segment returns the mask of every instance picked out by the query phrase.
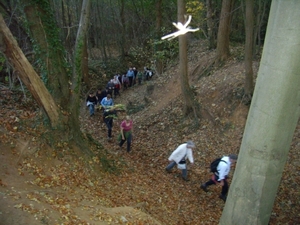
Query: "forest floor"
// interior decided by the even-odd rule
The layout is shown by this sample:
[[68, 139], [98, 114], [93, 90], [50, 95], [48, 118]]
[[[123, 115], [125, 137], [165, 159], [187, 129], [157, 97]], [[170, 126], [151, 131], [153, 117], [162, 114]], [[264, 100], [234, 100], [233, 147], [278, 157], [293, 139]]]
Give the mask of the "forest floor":
[[[163, 75], [156, 75], [150, 80], [121, 92], [121, 96], [115, 99], [115, 103], [125, 104], [134, 122], [134, 136], [131, 153], [126, 153], [126, 147], [119, 148], [117, 142], [120, 122], [126, 114], [121, 114], [114, 120], [113, 141], [107, 142], [107, 131], [102, 119], [101, 113], [97, 111], [94, 117], [90, 117], [83, 99], [80, 121], [82, 130], [87, 138], [96, 140], [101, 145], [92, 151], [98, 156], [92, 158], [87, 167], [83, 157], [78, 156], [79, 149], [70, 149], [67, 143], [57, 143], [57, 149], [50, 148], [42, 138], [48, 132], [36, 118], [41, 116], [32, 104], [24, 101], [24, 97], [9, 90], [1, 85], [0, 133], [1, 137], [0, 172], [0, 225], [31, 225], [46, 224], [50, 225], [123, 224], [147, 224], [179, 225], [218, 224], [225, 203], [218, 197], [220, 190], [219, 186], [210, 187], [207, 194], [200, 189], [200, 184], [210, 178], [209, 165], [214, 158], [231, 153], [238, 153], [249, 107], [243, 104], [243, 92], [244, 72], [243, 62], [240, 57], [243, 53], [242, 49], [234, 48], [231, 59], [221, 68], [213, 70], [209, 76], [199, 77], [194, 71], [199, 62], [207, 62], [213, 59], [215, 53], [206, 50], [204, 44], [196, 43], [189, 47], [189, 69], [191, 74], [190, 81], [201, 105], [202, 118], [198, 124], [192, 115], [188, 117], [183, 116], [182, 108], [183, 104], [177, 63], [170, 64]], [[287, 224], [292, 225], [300, 224], [300, 194], [299, 190], [300, 178], [300, 136], [300, 126], [298, 125], [295, 132], [288, 158], [278, 191], [269, 225]], [[179, 169], [174, 168], [171, 174], [164, 171], [170, 154], [178, 145], [192, 139], [196, 145], [194, 152], [195, 163], [188, 171], [190, 181], [181, 180]], [[254, 62], [254, 72], [258, 70], [258, 62]]]

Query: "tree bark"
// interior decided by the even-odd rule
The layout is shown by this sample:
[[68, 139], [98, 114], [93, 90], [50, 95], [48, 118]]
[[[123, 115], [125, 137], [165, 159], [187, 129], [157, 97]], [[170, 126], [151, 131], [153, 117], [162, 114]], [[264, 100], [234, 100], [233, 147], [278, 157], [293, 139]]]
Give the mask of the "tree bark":
[[245, 66], [245, 84], [244, 82], [245, 97], [250, 98], [250, 100], [253, 93], [254, 86], [253, 83], [253, 70], [252, 66], [253, 60], [253, 35], [254, 23], [253, 4], [253, 0], [246, 0], [246, 16], [245, 27], [246, 31], [245, 52], [245, 62], [244, 60]]
[[[181, 84], [181, 88], [184, 100], [185, 105], [183, 111], [186, 116], [192, 112], [193, 112], [196, 119], [198, 118], [198, 113], [200, 113], [196, 108], [198, 105], [194, 98], [194, 95], [190, 87], [189, 82], [188, 76], [187, 49], [187, 39], [186, 35], [180, 35], [179, 38], [179, 69]], [[186, 22], [184, 17], [185, 13], [185, 1], [183, 0], [179, 0], [177, 1], [178, 7], [178, 22], [180, 22], [183, 24]]]
[[26, 0], [22, 0], [25, 6], [24, 10], [28, 24], [29, 24], [30, 36], [33, 41], [35, 50], [35, 54], [39, 59], [39, 66], [41, 77], [47, 88], [51, 93], [57, 104], [61, 107], [65, 109], [68, 101], [69, 95], [69, 89], [64, 87], [68, 86], [68, 77], [67, 72], [65, 68], [66, 62], [64, 58], [63, 51], [63, 46], [59, 38], [59, 34], [57, 29], [55, 29], [56, 25], [49, 2], [45, 1], [41, 4], [37, 4], [31, 1]]
[[206, 0], [206, 5], [207, 11], [206, 15], [207, 21], [208, 37], [209, 43], [209, 49], [215, 49], [216, 47], [215, 29], [214, 27], [215, 27], [214, 19], [213, 6], [212, 0]]
[[221, 13], [220, 17], [220, 21], [218, 30], [217, 41], [217, 61], [225, 61], [229, 58], [230, 54], [229, 43], [230, 27], [231, 13], [232, 5], [234, 0], [223, 0], [222, 3]]
[[296, 0], [277, 0], [272, 2], [267, 31], [258, 77], [246, 125], [239, 156], [229, 193], [220, 222], [221, 225], [239, 225], [268, 224], [284, 167], [286, 163], [290, 146], [293, 136], [300, 114], [300, 109], [299, 105], [300, 99], [300, 66], [299, 62], [300, 52], [300, 29], [299, 24], [294, 21], [299, 21], [300, 15], [300, 1]]
[[5, 23], [1, 14], [0, 15], [0, 45], [1, 51], [5, 54], [7, 59], [11, 63], [21, 79], [27, 88], [31, 93], [41, 108], [43, 108], [51, 122], [52, 127], [56, 128], [59, 124], [59, 110], [52, 97], [43, 83], [19, 47], [16, 41], [8, 28]]
[[[156, 33], [156, 38], [159, 39], [162, 35], [161, 29], [162, 25], [162, 0], [156, 0]], [[158, 58], [155, 61], [155, 68], [158, 76], [159, 75], [163, 73], [164, 62], [162, 59]], [[156, 44], [156, 49], [157, 51], [161, 51], [163, 47], [163, 45], [161, 44]]]
[[[82, 87], [81, 82], [83, 74], [82, 75], [83, 64], [82, 60], [85, 55], [85, 49], [87, 32], [89, 23], [89, 19], [90, 5], [91, 4], [90, 0], [84, 0], [82, 4], [82, 11], [78, 30], [77, 34], [75, 47], [74, 62], [71, 86], [70, 105], [69, 103], [70, 110], [68, 111], [72, 112], [72, 116], [69, 123], [73, 130], [80, 129], [78, 120], [79, 116], [80, 101], [81, 87]], [[81, 132], [74, 132], [73, 135], [77, 135], [80, 137], [74, 137], [77, 139], [81, 139]]]

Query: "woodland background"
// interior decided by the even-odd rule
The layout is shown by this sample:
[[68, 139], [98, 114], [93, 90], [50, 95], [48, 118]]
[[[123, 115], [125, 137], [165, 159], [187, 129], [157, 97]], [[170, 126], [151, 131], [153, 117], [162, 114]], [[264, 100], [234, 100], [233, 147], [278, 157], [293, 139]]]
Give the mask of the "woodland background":
[[[187, 35], [187, 69], [190, 86], [187, 91], [200, 105], [192, 103], [191, 108], [182, 106], [188, 104], [182, 86], [182, 75], [178, 60], [180, 53], [180, 40], [160, 41], [161, 36], [173, 32], [172, 22], [178, 21], [181, 1], [120, 0], [114, 1], [46, 1], [23, 0], [0, 2], [2, 16], [18, 45], [54, 99], [59, 116], [48, 110], [51, 105], [40, 93], [35, 94], [20, 71], [12, 61], [5, 45], [1, 42], [1, 133], [2, 166], [1, 181], [2, 204], [0, 217], [3, 224], [218, 224], [225, 203], [218, 199], [219, 187], [213, 188], [208, 194], [201, 192], [199, 185], [209, 177], [208, 164], [217, 156], [239, 151], [245, 123], [254, 88], [266, 31], [271, 1], [234, 1], [230, 0], [184, 1], [186, 14], [193, 15], [192, 28], [199, 27], [201, 31]], [[132, 155], [119, 150], [116, 142], [108, 143], [106, 139], [106, 130], [99, 111], [94, 119], [89, 118], [84, 102], [88, 92], [103, 87], [114, 74], [125, 72], [131, 65], [140, 70], [145, 66], [152, 68], [156, 74], [152, 80], [122, 92], [120, 98], [115, 99], [116, 103], [125, 104], [135, 123], [135, 136]], [[298, 224], [300, 220], [299, 213], [299, 182], [298, 131], [297, 127], [269, 224]], [[165, 175], [164, 168], [169, 154], [180, 144], [189, 139], [194, 140], [197, 146], [195, 154], [195, 166], [188, 171], [192, 182], [185, 183], [178, 178], [179, 171]], [[113, 131], [116, 139], [118, 131], [118, 124], [124, 115], [120, 114]], [[196, 108], [197, 113], [188, 113]], [[1, 35], [6, 36], [2, 28]]]

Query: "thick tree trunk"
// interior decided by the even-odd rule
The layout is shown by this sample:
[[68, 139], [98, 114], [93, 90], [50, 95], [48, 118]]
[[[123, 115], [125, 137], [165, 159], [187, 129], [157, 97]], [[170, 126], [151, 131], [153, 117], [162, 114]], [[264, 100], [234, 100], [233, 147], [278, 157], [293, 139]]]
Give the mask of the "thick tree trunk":
[[234, 0], [223, 0], [222, 2], [222, 6], [219, 25], [217, 39], [217, 61], [225, 61], [230, 56], [229, 43], [230, 28], [231, 12], [232, 4]]
[[252, 66], [253, 60], [253, 31], [254, 23], [253, 4], [253, 0], [246, 0], [246, 20], [245, 25], [246, 31], [245, 52], [245, 81], [244, 85], [245, 95], [246, 97], [251, 99], [251, 97], [253, 93], [254, 86], [253, 85], [253, 70]]
[[24, 55], [10, 31], [7, 27], [5, 23], [1, 14], [0, 15], [0, 44], [1, 50], [6, 56], [9, 61], [12, 65], [27, 88], [31, 93], [37, 102], [44, 110], [51, 122], [52, 127], [57, 127], [59, 124], [59, 110], [54, 101], [52, 97], [38, 75], [33, 68]]
[[72, 112], [72, 116], [69, 123], [70, 127], [72, 128], [71, 131], [73, 131], [73, 136], [79, 136], [74, 138], [77, 140], [81, 140], [81, 132], [75, 132], [81, 129], [78, 122], [79, 114], [80, 104], [81, 82], [83, 74], [82, 75], [83, 66], [83, 62], [82, 60], [85, 56], [85, 49], [87, 32], [89, 24], [90, 4], [91, 4], [90, 0], [83, 0], [81, 17], [77, 34], [76, 41], [74, 59], [73, 73], [72, 77], [71, 88], [70, 105], [69, 103], [70, 110], [68, 111]]
[[30, 37], [34, 40], [35, 54], [39, 59], [39, 65], [41, 77], [57, 104], [61, 107], [65, 109], [69, 98], [68, 77], [67, 72], [65, 68], [66, 62], [64, 58], [63, 51], [63, 47], [59, 38], [58, 30], [54, 28], [56, 26], [50, 6], [49, 2], [45, 1], [41, 4], [37, 4], [32, 1], [22, 0], [25, 6], [24, 10], [29, 27], [30, 33]]
[[261, 225], [268, 224], [284, 167], [286, 163], [290, 146], [300, 113], [300, 65], [299, 61], [300, 53], [300, 26], [294, 21], [299, 21], [300, 15], [300, 1], [296, 0], [277, 0], [272, 2], [267, 31], [258, 77], [246, 125], [239, 156], [233, 179], [223, 213], [220, 222], [221, 225]]

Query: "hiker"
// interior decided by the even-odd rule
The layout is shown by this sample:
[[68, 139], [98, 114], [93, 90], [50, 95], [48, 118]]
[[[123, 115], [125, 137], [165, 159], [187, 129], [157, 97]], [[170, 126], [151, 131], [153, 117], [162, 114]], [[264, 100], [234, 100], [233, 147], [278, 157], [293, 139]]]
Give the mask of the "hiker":
[[114, 97], [116, 98], [118, 94], [120, 97], [120, 92], [119, 92], [121, 88], [121, 84], [118, 78], [118, 75], [115, 75], [113, 79], [114, 87]]
[[137, 76], [138, 72], [136, 68], [134, 67], [133, 66], [134, 78], [132, 86], [133, 85], [137, 84], [136, 83]]
[[106, 88], [108, 92], [108, 95], [109, 93], [112, 97], [114, 91], [115, 85], [113, 81], [113, 79], [109, 80], [109, 81], [106, 86]]
[[228, 183], [227, 181], [231, 166], [232, 166], [236, 163], [237, 159], [238, 158], [236, 154], [231, 154], [228, 156], [224, 156], [219, 159], [217, 159], [213, 162], [215, 162], [219, 160], [218, 164], [216, 165], [216, 169], [211, 168], [211, 172], [213, 172], [212, 178], [208, 181], [200, 186], [203, 191], [208, 192], [207, 187], [214, 184], [218, 184], [222, 186], [222, 190], [220, 196], [219, 194], [219, 198], [220, 198], [225, 202], [227, 198], [228, 189], [229, 189]]
[[114, 105], [113, 99], [111, 98], [111, 94], [107, 94], [107, 96], [102, 99], [101, 103], [100, 103], [104, 110], [107, 109], [108, 109], [112, 106]]
[[97, 90], [97, 91], [96, 95], [98, 103], [99, 103], [100, 106], [101, 104], [101, 102], [104, 97], [106, 97], [107, 93], [105, 88], [102, 92], [100, 88]]
[[133, 86], [133, 82], [135, 78], [134, 75], [134, 73], [133, 68], [129, 68], [129, 70], [127, 72], [126, 76], [129, 80], [129, 85], [127, 86], [132, 87]]
[[192, 149], [195, 148], [195, 145], [193, 141], [187, 141], [187, 142], [178, 146], [176, 150], [173, 151], [173, 152], [168, 159], [170, 161], [171, 161], [167, 167], [164, 169], [168, 172], [171, 172], [171, 170], [176, 164], [178, 168], [178, 169], [182, 170], [182, 176], [183, 180], [188, 181], [189, 181], [187, 177], [187, 171], [186, 160], [188, 159], [191, 164], [195, 163], [194, 162]]
[[106, 125], [108, 131], [108, 135], [107, 137], [109, 142], [112, 138], [112, 132], [113, 124], [113, 120], [116, 116], [116, 111], [113, 109], [106, 109], [105, 111], [104, 109], [103, 118], [104, 122]]
[[122, 146], [127, 140], [127, 152], [129, 153], [131, 150], [132, 135], [133, 127], [133, 122], [130, 117], [130, 116], [127, 115], [125, 119], [121, 122], [120, 127], [119, 144], [120, 148], [122, 148]]
[[146, 67], [144, 67], [144, 75], [146, 80], [150, 80], [154, 74], [152, 70]]
[[110, 94], [107, 94], [107, 97], [104, 97], [101, 102], [101, 105], [103, 109], [103, 120], [107, 127], [108, 131], [108, 140], [111, 140], [112, 136], [113, 118], [116, 113], [115, 112], [115, 111], [110, 109], [114, 104], [113, 99], [112, 99]]
[[93, 92], [90, 92], [86, 100], [86, 104], [88, 108], [89, 107], [90, 116], [93, 116], [94, 114], [95, 105], [97, 105], [97, 97], [95, 96]]
[[126, 78], [126, 74], [123, 74], [122, 77], [122, 82], [121, 82], [123, 86], [123, 89], [126, 90], [127, 89], [129, 84], [129, 80], [127, 76]]
[[138, 84], [141, 85], [143, 76], [143, 73], [139, 71], [138, 72], [137, 74]]

